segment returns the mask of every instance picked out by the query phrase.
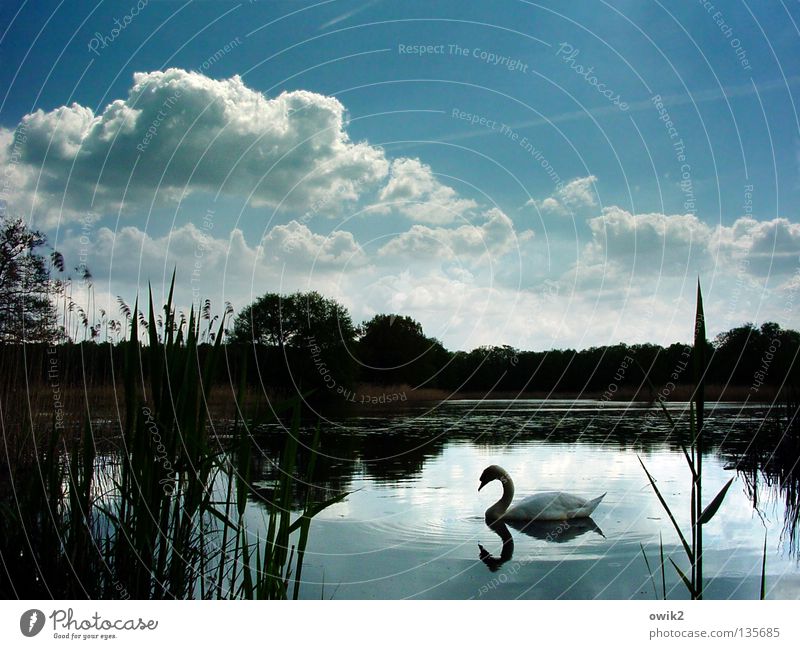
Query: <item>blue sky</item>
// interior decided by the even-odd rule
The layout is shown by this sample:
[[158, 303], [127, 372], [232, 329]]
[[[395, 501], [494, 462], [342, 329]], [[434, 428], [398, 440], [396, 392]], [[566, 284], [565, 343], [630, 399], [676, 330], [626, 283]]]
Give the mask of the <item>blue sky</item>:
[[317, 289], [346, 303], [357, 322], [379, 311], [411, 314], [451, 349], [503, 343], [535, 349], [689, 339], [695, 280], [704, 282], [711, 334], [747, 321], [772, 320], [796, 328], [800, 224], [800, 126], [796, 106], [800, 81], [800, 10], [782, 2], [510, 2], [190, 2], [124, 1], [7, 3], [2, 4], [0, 140], [6, 207], [47, 232], [55, 246], [92, 268], [100, 301], [132, 296], [151, 279], [158, 287], [177, 265], [182, 303], [203, 297], [241, 307], [267, 290]]

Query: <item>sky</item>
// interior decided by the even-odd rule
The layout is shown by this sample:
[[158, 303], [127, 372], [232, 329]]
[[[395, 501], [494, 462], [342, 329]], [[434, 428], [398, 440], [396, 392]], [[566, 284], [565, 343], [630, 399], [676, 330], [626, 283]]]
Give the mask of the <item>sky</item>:
[[238, 310], [266, 292], [319, 291], [347, 306], [356, 324], [382, 312], [410, 315], [451, 350], [505, 344], [532, 350], [691, 340], [697, 279], [703, 286], [709, 336], [747, 322], [775, 321], [787, 328], [799, 328], [796, 304], [800, 299], [800, 93], [800, 9], [796, 3], [728, 1], [469, 2], [148, 0], [38, 1], [0, 4], [0, 205], [44, 233], [72, 268], [84, 264], [91, 270], [96, 303], [114, 314], [118, 295], [130, 303], [151, 284], [158, 300], [176, 268], [178, 302], [184, 308], [209, 298], [218, 313], [228, 301]]

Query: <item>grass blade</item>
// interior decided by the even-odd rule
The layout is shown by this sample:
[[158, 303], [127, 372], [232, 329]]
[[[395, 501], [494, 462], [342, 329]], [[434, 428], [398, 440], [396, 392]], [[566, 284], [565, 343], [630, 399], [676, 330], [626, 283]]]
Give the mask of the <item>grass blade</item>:
[[684, 573], [670, 557], [669, 559], [678, 574], [692, 597], [692, 598], [696, 598], [696, 594], [691, 582]]
[[647, 469], [640, 457], [637, 456], [648, 478], [653, 489], [674, 527], [680, 539], [688, 558], [692, 563], [694, 560], [694, 554], [691, 547], [688, 544], [677, 522], [668, 505], [657, 487], [654, 479]]
[[653, 574], [643, 545], [640, 541], [640, 549], [650, 576], [651, 581], [654, 591], [654, 595], [657, 600], [658, 598], [658, 593]]
[[722, 503], [729, 488], [734, 480], [732, 477], [725, 485], [712, 501], [703, 511], [697, 521], [698, 525], [702, 525], [708, 523], [718, 510]]

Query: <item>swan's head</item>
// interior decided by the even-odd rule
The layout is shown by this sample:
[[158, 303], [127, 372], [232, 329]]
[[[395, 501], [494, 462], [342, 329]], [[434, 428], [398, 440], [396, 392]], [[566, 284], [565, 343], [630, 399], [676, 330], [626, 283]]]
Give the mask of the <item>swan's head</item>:
[[480, 485], [477, 491], [479, 491], [487, 484], [495, 480], [500, 480], [504, 483], [508, 476], [507, 472], [501, 467], [497, 465], [491, 465], [483, 471], [480, 477]]

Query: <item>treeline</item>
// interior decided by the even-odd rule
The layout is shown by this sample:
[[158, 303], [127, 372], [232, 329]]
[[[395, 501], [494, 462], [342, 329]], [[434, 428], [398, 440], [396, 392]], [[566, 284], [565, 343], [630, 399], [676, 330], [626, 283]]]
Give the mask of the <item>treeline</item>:
[[[523, 351], [507, 346], [482, 347], [468, 352], [446, 350], [439, 340], [426, 336], [420, 324], [407, 316], [377, 315], [356, 327], [344, 306], [313, 292], [288, 295], [267, 294], [240, 312], [229, 324], [223, 346], [224, 361], [217, 370], [215, 381], [287, 393], [312, 392], [318, 399], [352, 398], [365, 383], [380, 389], [392, 386], [485, 394], [496, 393], [584, 394], [606, 399], [670, 397], [677, 389], [691, 384], [691, 348], [687, 345], [621, 344], [578, 350]], [[800, 333], [769, 322], [759, 327], [748, 323], [721, 334], [708, 343], [706, 384], [746, 389], [752, 398], [765, 397], [779, 388], [800, 386], [798, 359]], [[0, 371], [5, 379], [14, 381], [24, 370], [26, 380], [68, 386], [107, 386], [120, 377], [125, 346], [137, 343], [84, 342], [53, 345], [0, 345]], [[137, 373], [149, 374], [150, 355], [142, 352]], [[198, 363], [202, 364], [214, 341], [210, 340], [198, 347]], [[152, 326], [163, 327], [163, 318]]]

